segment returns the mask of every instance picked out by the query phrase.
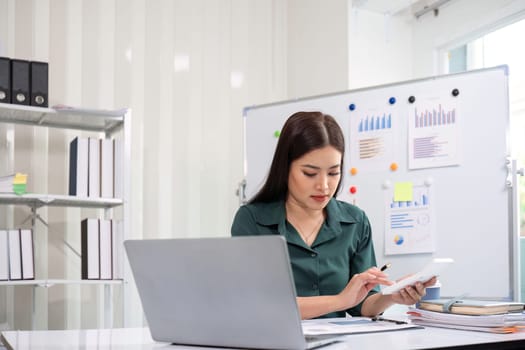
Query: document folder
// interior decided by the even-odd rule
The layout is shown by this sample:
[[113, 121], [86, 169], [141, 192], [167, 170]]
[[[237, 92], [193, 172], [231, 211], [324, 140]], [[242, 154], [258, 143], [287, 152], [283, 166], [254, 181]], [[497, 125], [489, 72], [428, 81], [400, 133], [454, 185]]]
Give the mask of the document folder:
[[31, 100], [30, 104], [33, 106], [44, 107], [48, 107], [48, 62], [39, 62], [33, 61], [30, 63], [31, 75], [31, 85], [30, 90]]
[[19, 230], [9, 230], [8, 233], [9, 257], [9, 280], [22, 280], [22, 263], [21, 258], [20, 235]]
[[114, 196], [114, 140], [110, 139], [101, 139], [100, 142], [101, 153], [100, 151], [101, 159], [100, 163], [101, 167], [100, 174], [101, 172], [101, 186], [101, 197], [106, 198], [113, 198]]
[[84, 219], [81, 223], [81, 269], [82, 279], [100, 279], [100, 264], [99, 243], [100, 245], [99, 236], [99, 219]]
[[22, 267], [22, 279], [27, 280], [34, 280], [35, 278], [34, 258], [33, 239], [33, 235], [32, 230], [28, 229], [21, 229], [20, 232], [21, 257]]
[[9, 279], [9, 267], [8, 242], [8, 232], [5, 230], [0, 230], [0, 281], [5, 281]]
[[89, 138], [89, 153], [88, 178], [88, 197], [100, 198], [100, 168], [101, 170], [100, 163], [101, 158], [100, 151], [100, 140], [97, 138]]
[[11, 103], [11, 66], [10, 59], [6, 57], [0, 57], [0, 103]]
[[76, 138], [72, 140], [70, 144], [69, 181], [69, 195], [83, 197], [88, 197], [88, 167], [89, 163], [88, 156], [88, 139], [76, 137]]
[[109, 280], [113, 279], [113, 275], [112, 242], [112, 224], [111, 220], [99, 220], [99, 226], [100, 230], [99, 235], [100, 245], [99, 243], [100, 251], [100, 279], [105, 280]]
[[15, 104], [26, 105], [30, 105], [30, 98], [29, 94], [30, 88], [30, 62], [25, 60], [11, 59], [11, 103]]

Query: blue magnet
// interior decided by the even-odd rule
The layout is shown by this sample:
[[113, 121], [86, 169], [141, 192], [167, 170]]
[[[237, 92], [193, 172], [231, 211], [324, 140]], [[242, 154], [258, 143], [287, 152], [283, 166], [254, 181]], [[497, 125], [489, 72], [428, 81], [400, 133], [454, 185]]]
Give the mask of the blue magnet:
[[390, 105], [391, 104], [395, 104], [396, 100], [395, 97], [391, 97], [389, 100]]
[[354, 105], [353, 103], [348, 106], [348, 107], [350, 111], [356, 110], [354, 109], [356, 108], [355, 103]]

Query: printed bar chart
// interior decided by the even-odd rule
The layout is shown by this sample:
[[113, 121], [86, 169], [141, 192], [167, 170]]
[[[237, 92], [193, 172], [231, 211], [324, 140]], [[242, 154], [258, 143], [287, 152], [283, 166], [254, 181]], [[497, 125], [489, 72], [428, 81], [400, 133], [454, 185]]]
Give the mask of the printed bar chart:
[[368, 116], [365, 118], [360, 120], [358, 128], [358, 133], [364, 132], [368, 132], [378, 130], [391, 129], [392, 125], [391, 114], [384, 114], [381, 116]]
[[429, 199], [427, 194], [425, 193], [421, 193], [419, 197], [419, 200], [407, 201], [394, 201], [392, 200], [390, 204], [390, 208], [406, 208], [415, 207], [428, 206], [429, 204]]
[[426, 110], [419, 113], [416, 107], [414, 116], [415, 120], [415, 128], [429, 127], [447, 125], [456, 123], [456, 112], [455, 107], [449, 111], [443, 110], [441, 104], [439, 104], [438, 109]]

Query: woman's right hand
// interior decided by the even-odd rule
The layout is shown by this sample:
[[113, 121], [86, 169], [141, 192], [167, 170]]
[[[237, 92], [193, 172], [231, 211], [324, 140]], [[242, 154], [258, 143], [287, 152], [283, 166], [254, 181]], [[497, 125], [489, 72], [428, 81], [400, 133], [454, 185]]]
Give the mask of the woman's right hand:
[[369, 291], [378, 285], [390, 285], [394, 283], [388, 279], [386, 274], [376, 267], [372, 267], [361, 273], [353, 275], [351, 279], [343, 290], [338, 295], [341, 305], [342, 310], [353, 307], [363, 301], [368, 294]]

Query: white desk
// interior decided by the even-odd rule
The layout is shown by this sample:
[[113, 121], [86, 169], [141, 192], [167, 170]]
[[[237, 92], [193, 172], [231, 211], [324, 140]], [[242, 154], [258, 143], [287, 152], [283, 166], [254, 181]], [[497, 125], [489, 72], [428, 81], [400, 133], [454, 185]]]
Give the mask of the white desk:
[[[414, 349], [458, 348], [465, 349], [525, 349], [525, 332], [505, 335], [434, 328], [429, 328], [389, 332], [349, 335], [345, 337], [346, 341], [321, 348], [322, 350], [381, 349], [405, 350]], [[119, 329], [78, 330], [42, 331], [10, 331], [2, 332], [2, 341], [8, 349], [25, 350], [48, 350], [53, 349], [84, 350], [95, 349], [99, 350], [132, 349], [146, 350], [151, 349], [203, 349], [210, 350], [211, 348], [180, 346], [175, 346], [165, 343], [160, 343], [152, 341], [148, 328], [121, 328]]]

